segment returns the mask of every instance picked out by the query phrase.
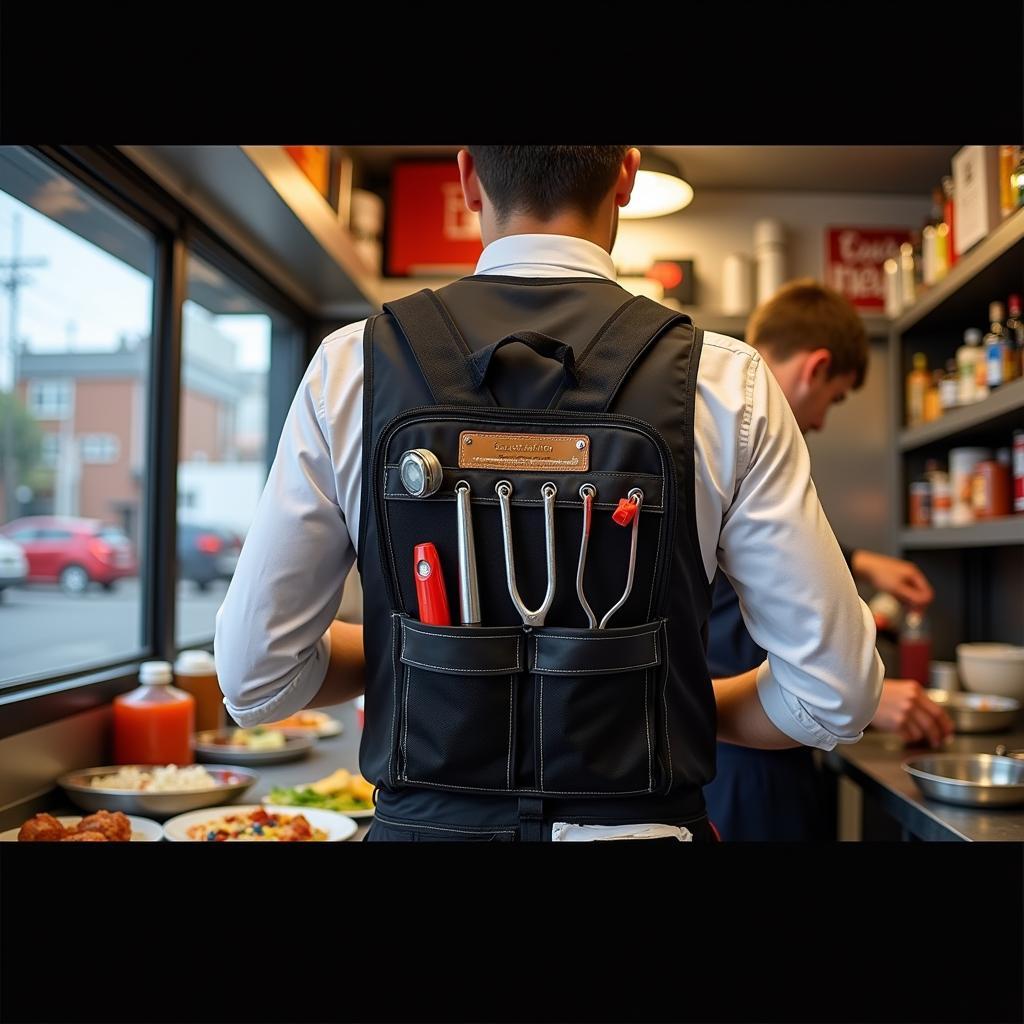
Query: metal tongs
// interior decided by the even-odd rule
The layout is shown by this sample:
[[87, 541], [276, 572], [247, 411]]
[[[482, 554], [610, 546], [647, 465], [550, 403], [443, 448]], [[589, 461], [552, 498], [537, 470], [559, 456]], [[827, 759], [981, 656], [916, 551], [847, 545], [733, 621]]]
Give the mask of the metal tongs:
[[625, 603], [629, 597], [634, 581], [639, 523], [644, 494], [639, 488], [634, 488], [629, 491], [626, 500], [636, 508], [631, 514], [632, 525], [630, 553], [625, 588], [620, 598], [605, 614], [599, 623], [585, 595], [583, 582], [592, 516], [593, 501], [597, 494], [596, 488], [592, 484], [586, 483], [580, 487], [580, 496], [583, 502], [583, 526], [576, 581], [577, 595], [583, 609], [587, 616], [589, 628], [604, 629], [612, 617]]
[[519, 593], [516, 582], [511, 525], [511, 506], [512, 484], [506, 480], [501, 480], [496, 485], [495, 489], [499, 499], [502, 522], [505, 565], [509, 595], [525, 626], [542, 627], [554, 598], [556, 582], [554, 514], [557, 489], [554, 483], [548, 482], [542, 486], [541, 493], [544, 500], [545, 524], [545, 545], [547, 569], [547, 589], [542, 605], [533, 612], [526, 607]]

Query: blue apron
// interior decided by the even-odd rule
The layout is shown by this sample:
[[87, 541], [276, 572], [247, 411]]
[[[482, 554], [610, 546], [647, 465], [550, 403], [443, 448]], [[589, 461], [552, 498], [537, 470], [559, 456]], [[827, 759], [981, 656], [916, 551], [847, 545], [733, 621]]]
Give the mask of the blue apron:
[[[709, 817], [725, 841], [802, 841], [828, 839], [828, 825], [823, 781], [811, 748], [802, 747], [780, 750], [760, 750], [718, 742], [716, 777], [703, 789]], [[755, 644], [744, 625], [737, 595], [727, 578], [720, 571], [715, 578], [712, 609], [709, 620], [708, 665], [712, 678], [734, 676], [761, 665], [767, 653]]]

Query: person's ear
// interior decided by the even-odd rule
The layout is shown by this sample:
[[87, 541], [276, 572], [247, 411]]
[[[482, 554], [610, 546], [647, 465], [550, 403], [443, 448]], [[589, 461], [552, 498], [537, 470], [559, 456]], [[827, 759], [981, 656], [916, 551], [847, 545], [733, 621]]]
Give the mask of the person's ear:
[[634, 185], [641, 158], [640, 150], [631, 147], [626, 153], [619, 171], [615, 187], [615, 202], [617, 207], [623, 207], [628, 204]]
[[808, 386], [815, 386], [824, 384], [827, 380], [831, 369], [833, 359], [830, 351], [824, 348], [820, 348], [807, 353], [801, 372], [801, 377]]
[[460, 180], [466, 205], [470, 211], [480, 213], [483, 205], [482, 196], [482, 191], [476, 171], [473, 157], [467, 149], [461, 149], [458, 153], [457, 158], [460, 175]]

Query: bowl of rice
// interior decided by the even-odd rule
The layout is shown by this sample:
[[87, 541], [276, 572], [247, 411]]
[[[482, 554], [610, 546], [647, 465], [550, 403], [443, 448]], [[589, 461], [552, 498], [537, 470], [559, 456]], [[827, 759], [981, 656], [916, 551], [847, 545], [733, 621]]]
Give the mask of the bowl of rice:
[[241, 795], [259, 779], [256, 773], [244, 768], [223, 765], [211, 766], [197, 765], [179, 766], [173, 765], [127, 765], [98, 767], [70, 772], [59, 779], [58, 784], [74, 804], [86, 810], [105, 809], [156, 818], [167, 818], [191, 810], [222, 804]]

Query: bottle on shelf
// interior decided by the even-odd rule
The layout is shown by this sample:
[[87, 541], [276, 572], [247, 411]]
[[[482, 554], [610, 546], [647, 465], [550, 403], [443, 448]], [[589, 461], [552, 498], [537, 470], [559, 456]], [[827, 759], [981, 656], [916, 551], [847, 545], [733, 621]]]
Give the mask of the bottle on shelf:
[[979, 520], [996, 518], [1009, 515], [1012, 511], [1010, 457], [1010, 451], [1007, 447], [997, 451], [995, 459], [989, 459], [981, 462], [976, 466], [972, 480], [972, 501], [975, 519]]
[[1008, 338], [1008, 362], [1012, 364], [1013, 378], [1024, 376], [1024, 320], [1021, 315], [1022, 308], [1020, 295], [1014, 294], [1008, 298], [1009, 317], [1006, 322], [1006, 327]]
[[950, 267], [948, 250], [949, 229], [945, 222], [944, 215], [944, 193], [943, 188], [941, 183], [933, 188], [932, 197], [932, 211], [931, 216], [933, 229], [932, 282], [937, 282], [943, 279], [948, 272]]
[[914, 527], [926, 527], [932, 524], [931, 497], [932, 486], [930, 480], [924, 479], [911, 483], [909, 490], [909, 526]]
[[914, 304], [917, 292], [916, 283], [916, 275], [915, 246], [910, 242], [905, 242], [900, 245], [900, 278], [902, 289], [902, 306], [904, 310], [908, 309]]
[[907, 611], [900, 634], [899, 651], [901, 678], [915, 680], [925, 688], [929, 686], [929, 671], [931, 659], [931, 639], [924, 614], [916, 610]]
[[913, 355], [913, 368], [908, 375], [906, 383], [906, 398], [907, 420], [909, 426], [915, 426], [925, 422], [924, 412], [926, 393], [931, 383], [931, 379], [927, 369], [927, 358], [925, 354], [920, 352]]
[[193, 737], [195, 718], [195, 701], [192, 695], [172, 686], [173, 673], [171, 664], [163, 661], [143, 662], [140, 668], [139, 687], [114, 699], [113, 707], [114, 757], [115, 764], [184, 765], [193, 763]]
[[1024, 148], [1020, 148], [1019, 156], [1011, 177], [1011, 190], [1015, 198], [1017, 209], [1024, 207]]
[[957, 349], [956, 358], [959, 377], [958, 400], [959, 405], [969, 405], [977, 400], [977, 390], [976, 386], [977, 364], [981, 359], [982, 352], [981, 348], [982, 332], [976, 328], [968, 328], [964, 334], [964, 343]]
[[1002, 217], [1006, 217], [1013, 213], [1018, 206], [1017, 197], [1015, 193], [1014, 173], [1021, 155], [1021, 146], [999, 146], [999, 176], [1000, 210]]
[[931, 485], [931, 525], [937, 528], [952, 525], [952, 492], [949, 476], [938, 460], [932, 458], [926, 462], [925, 471], [925, 477]]
[[986, 380], [989, 390], [998, 389], [1004, 382], [1003, 376], [1007, 339], [1006, 330], [1004, 326], [1005, 310], [1001, 301], [990, 302], [989, 309], [990, 328], [984, 339], [985, 347]]
[[940, 406], [943, 413], [947, 412], [955, 408], [958, 404], [959, 379], [956, 360], [952, 359], [946, 361], [946, 369], [939, 387]]
[[942, 185], [944, 197], [943, 210], [943, 220], [947, 230], [946, 242], [947, 246], [948, 263], [950, 268], [956, 265], [958, 259], [956, 251], [954, 223], [955, 203], [954, 180], [952, 176], [945, 176], [942, 180]]
[[1013, 459], [1014, 513], [1024, 513], [1024, 430], [1015, 430], [1013, 436]]
[[923, 423], [930, 423], [942, 417], [942, 408], [940, 400], [940, 389], [943, 378], [943, 370], [933, 370], [930, 375], [930, 380], [925, 393], [923, 408]]

